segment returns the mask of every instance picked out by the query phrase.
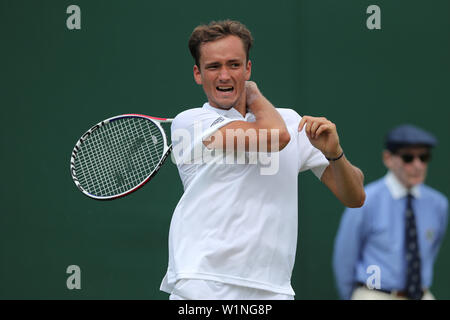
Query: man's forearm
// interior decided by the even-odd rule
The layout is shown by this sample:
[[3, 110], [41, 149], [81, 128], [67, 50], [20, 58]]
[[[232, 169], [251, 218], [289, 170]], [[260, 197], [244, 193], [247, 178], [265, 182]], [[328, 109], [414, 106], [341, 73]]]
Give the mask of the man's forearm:
[[271, 103], [261, 94], [257, 99], [256, 98], [250, 106], [249, 106], [251, 110], [255, 116], [256, 122], [261, 128], [270, 130], [275, 129], [280, 130], [280, 132], [287, 131], [287, 129], [284, 121], [279, 113]]
[[[283, 149], [290, 141], [290, 135], [283, 119], [279, 113], [271, 103], [260, 92], [255, 83], [249, 81], [246, 84], [246, 106], [255, 116], [255, 122], [239, 121], [234, 121], [222, 127], [208, 139], [203, 142], [208, 148], [212, 148], [228, 150], [239, 150], [265, 152], [277, 152]], [[245, 113], [243, 109], [241, 112], [244, 117]]]
[[336, 195], [341, 202], [348, 207], [360, 207], [364, 204], [365, 194], [363, 182], [364, 182], [364, 176], [361, 170], [350, 163], [344, 155], [341, 159], [334, 161], [330, 161], [330, 165], [329, 167], [336, 183]]
[[250, 109], [255, 116], [255, 123], [259, 135], [259, 130], [266, 130], [267, 134], [267, 144], [270, 145], [274, 142], [270, 141], [272, 136], [271, 131], [278, 130], [278, 142], [280, 151], [290, 140], [290, 136], [284, 120], [276, 109], [268, 99], [264, 97], [257, 87], [255, 83], [247, 82], [246, 86], [247, 94], [246, 100], [248, 108]]

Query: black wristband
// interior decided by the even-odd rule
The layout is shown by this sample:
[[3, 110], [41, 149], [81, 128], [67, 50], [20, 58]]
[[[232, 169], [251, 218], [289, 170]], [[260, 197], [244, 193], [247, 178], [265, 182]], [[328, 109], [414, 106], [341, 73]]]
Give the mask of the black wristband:
[[340, 159], [344, 154], [344, 152], [342, 152], [341, 155], [340, 155], [336, 158], [330, 158], [326, 157], [327, 160], [330, 161], [336, 161]]

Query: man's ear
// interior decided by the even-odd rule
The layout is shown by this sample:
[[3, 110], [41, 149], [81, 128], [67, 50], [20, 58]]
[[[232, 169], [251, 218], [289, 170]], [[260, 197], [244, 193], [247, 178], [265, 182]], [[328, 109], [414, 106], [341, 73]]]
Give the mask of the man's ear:
[[249, 60], [246, 65], [246, 75], [245, 77], [246, 81], [249, 81], [251, 76], [251, 70], [252, 64], [250, 60]]
[[392, 155], [390, 151], [386, 150], [384, 150], [382, 155], [382, 159], [384, 164], [386, 167], [386, 168], [390, 169], [392, 165]]
[[202, 85], [202, 78], [200, 70], [200, 68], [195, 64], [193, 68], [193, 73], [195, 81], [198, 85]]

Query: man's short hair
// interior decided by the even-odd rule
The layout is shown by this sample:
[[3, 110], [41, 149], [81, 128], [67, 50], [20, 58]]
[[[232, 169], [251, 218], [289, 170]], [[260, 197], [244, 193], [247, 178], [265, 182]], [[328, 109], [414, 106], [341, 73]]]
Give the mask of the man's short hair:
[[188, 43], [190, 52], [194, 59], [197, 66], [200, 67], [200, 48], [202, 44], [209, 42], [218, 40], [231, 35], [239, 37], [243, 43], [247, 61], [249, 60], [249, 52], [253, 43], [253, 39], [251, 34], [247, 27], [240, 22], [226, 19], [222, 21], [213, 21], [206, 25], [199, 25], [193, 30]]

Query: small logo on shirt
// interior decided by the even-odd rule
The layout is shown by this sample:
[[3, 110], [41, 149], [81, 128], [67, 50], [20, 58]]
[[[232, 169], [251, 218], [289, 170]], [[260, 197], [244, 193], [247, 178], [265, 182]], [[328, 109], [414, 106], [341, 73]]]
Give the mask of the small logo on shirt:
[[218, 118], [211, 124], [210, 128], [211, 127], [214, 126], [216, 124], [224, 121], [225, 120], [222, 116]]
[[426, 239], [430, 242], [432, 242], [434, 238], [434, 230], [430, 229], [429, 228], [426, 232]]

